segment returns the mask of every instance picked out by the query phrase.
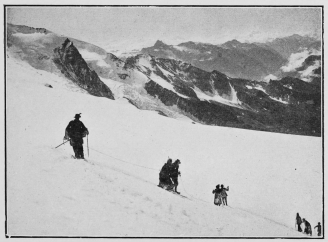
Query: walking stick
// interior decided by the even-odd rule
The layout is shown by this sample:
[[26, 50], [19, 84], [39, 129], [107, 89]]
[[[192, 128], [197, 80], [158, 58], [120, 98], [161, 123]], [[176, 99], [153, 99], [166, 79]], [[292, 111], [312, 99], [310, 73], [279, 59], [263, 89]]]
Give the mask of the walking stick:
[[88, 139], [88, 134], [87, 136], [87, 144], [88, 154], [88, 158], [89, 156], [89, 152]]
[[66, 140], [66, 141], [54, 148], [57, 148], [62, 145], [69, 141], [70, 140]]

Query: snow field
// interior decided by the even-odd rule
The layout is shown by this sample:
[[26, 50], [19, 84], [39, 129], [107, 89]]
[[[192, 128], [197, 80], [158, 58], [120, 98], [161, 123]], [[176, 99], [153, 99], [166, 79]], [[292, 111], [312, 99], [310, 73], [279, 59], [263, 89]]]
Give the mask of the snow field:
[[[45, 74], [9, 57], [7, 63], [7, 173], [8, 231], [10, 235], [106, 236], [187, 237], [193, 236], [236, 237], [291, 237], [306, 236], [294, 230], [294, 220], [297, 211], [314, 226], [321, 220], [322, 208], [321, 138], [277, 134], [194, 124], [189, 121], [179, 121], [161, 116], [155, 112], [138, 110], [123, 99], [114, 101], [85, 94], [68, 81], [53, 74]], [[66, 126], [76, 113], [82, 113], [82, 121], [90, 131], [88, 139], [90, 158], [88, 154], [86, 137], [84, 141], [84, 152], [88, 162], [71, 158], [73, 151], [69, 144], [53, 149], [62, 142]], [[158, 172], [169, 156], [181, 160], [180, 170], [182, 174], [178, 190], [191, 199], [185, 199], [158, 188]], [[228, 200], [229, 207], [214, 207], [212, 191], [217, 183], [229, 185]], [[45, 87], [45, 83], [51, 84], [53, 88]]]

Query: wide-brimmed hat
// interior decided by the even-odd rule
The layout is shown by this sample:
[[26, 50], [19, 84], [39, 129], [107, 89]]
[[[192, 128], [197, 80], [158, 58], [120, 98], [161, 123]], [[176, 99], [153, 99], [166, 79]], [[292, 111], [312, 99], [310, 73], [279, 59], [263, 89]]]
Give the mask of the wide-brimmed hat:
[[81, 117], [81, 113], [77, 114], [76, 113], [74, 118], [80, 118]]

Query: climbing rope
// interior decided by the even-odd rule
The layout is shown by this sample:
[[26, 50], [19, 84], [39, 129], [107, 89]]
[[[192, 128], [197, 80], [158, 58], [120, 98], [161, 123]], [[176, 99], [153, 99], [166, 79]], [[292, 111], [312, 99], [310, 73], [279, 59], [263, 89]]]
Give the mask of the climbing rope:
[[132, 165], [140, 167], [147, 169], [154, 170], [158, 171], [158, 169], [151, 168], [149, 167], [143, 166], [133, 163], [129, 162], [119, 158], [115, 157], [112, 156], [102, 152], [94, 149], [90, 147], [88, 147], [92, 150], [103, 155], [107, 156], [119, 161]]
[[180, 182], [182, 185], [182, 187], [187, 196], [191, 197], [192, 199], [201, 201], [206, 203], [210, 203], [207, 201], [203, 200], [199, 198], [197, 198], [188, 193], [185, 188], [183, 184], [181, 176], [180, 177], [181, 182]]
[[[152, 168], [140, 165], [133, 163], [127, 161], [110, 155], [103, 152], [97, 150], [90, 147], [88, 148], [96, 152], [106, 156], [110, 157], [114, 159], [122, 162], [125, 163], [135, 166], [147, 169], [157, 171], [157, 172], [160, 170]], [[183, 191], [184, 191], [186, 195], [195, 200], [202, 201], [200, 202], [210, 203], [210, 202], [203, 200], [199, 198], [193, 196], [189, 193], [186, 190], [183, 184], [183, 182], [181, 176], [180, 177], [180, 184], [182, 185]]]

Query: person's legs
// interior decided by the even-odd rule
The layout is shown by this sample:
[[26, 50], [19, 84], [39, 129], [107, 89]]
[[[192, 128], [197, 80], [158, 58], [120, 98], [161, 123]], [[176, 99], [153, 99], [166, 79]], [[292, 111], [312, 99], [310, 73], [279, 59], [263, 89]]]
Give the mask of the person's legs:
[[83, 146], [81, 143], [79, 149], [80, 150], [79, 154], [80, 152], [80, 158], [83, 159], [84, 159], [84, 153]]
[[175, 178], [172, 178], [174, 185], [174, 191], [177, 192], [178, 181], [178, 177], [173, 177]]
[[78, 160], [79, 156], [78, 146], [73, 146], [73, 150], [75, 155], [75, 159], [76, 157]]

